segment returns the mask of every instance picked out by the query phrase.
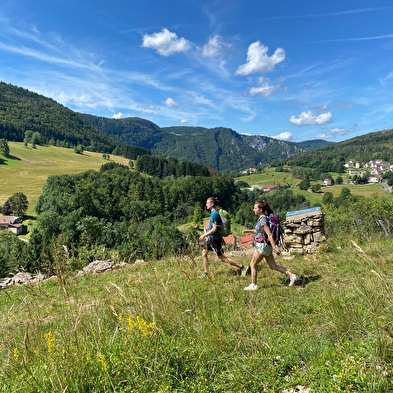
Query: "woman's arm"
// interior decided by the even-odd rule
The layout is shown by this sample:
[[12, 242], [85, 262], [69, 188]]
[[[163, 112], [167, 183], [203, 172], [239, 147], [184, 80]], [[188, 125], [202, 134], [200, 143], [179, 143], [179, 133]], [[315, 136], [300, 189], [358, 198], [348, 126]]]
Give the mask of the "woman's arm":
[[245, 233], [251, 233], [256, 234], [256, 230], [254, 229], [246, 229], [242, 230], [243, 235]]

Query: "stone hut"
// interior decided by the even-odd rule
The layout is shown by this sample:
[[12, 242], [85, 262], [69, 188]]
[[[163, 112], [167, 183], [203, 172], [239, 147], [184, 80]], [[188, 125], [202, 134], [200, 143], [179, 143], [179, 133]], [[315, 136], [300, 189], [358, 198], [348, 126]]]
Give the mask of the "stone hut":
[[319, 206], [314, 208], [289, 212], [286, 213], [286, 220], [284, 223], [285, 245], [289, 252], [292, 253], [313, 254], [319, 251], [322, 246], [326, 245], [326, 238], [324, 228], [324, 214]]

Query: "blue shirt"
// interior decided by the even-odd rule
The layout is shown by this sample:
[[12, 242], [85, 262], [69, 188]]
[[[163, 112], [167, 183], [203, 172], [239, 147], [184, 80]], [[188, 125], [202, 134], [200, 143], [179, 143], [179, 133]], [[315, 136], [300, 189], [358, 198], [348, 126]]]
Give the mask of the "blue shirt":
[[212, 235], [211, 236], [212, 240], [219, 240], [223, 237], [218, 233], [218, 227], [223, 224], [220, 216], [217, 210], [212, 210], [210, 216], [210, 218], [208, 230], [209, 232], [213, 227], [213, 223], [216, 223], [217, 229], [217, 231]]

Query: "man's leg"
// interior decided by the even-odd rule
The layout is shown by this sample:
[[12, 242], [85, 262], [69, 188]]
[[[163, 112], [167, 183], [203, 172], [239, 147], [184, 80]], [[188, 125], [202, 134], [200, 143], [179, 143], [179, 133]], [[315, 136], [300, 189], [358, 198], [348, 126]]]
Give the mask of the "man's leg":
[[204, 272], [205, 274], [209, 274], [208, 254], [209, 250], [206, 248], [204, 248], [202, 252], [202, 256], [203, 262]]

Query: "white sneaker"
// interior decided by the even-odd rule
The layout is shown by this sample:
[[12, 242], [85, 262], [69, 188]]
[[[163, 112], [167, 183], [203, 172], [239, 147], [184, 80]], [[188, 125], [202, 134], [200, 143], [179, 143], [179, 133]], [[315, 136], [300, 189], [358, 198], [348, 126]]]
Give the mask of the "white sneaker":
[[288, 286], [292, 286], [294, 285], [296, 281], [298, 281], [300, 277], [299, 276], [295, 274], [291, 274], [290, 277], [290, 282]]
[[251, 290], [257, 290], [258, 288], [259, 287], [255, 284], [252, 284], [252, 282], [250, 285], [244, 288], [244, 290], [250, 291]]

